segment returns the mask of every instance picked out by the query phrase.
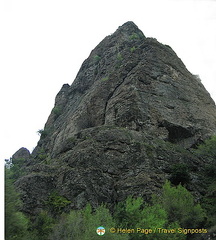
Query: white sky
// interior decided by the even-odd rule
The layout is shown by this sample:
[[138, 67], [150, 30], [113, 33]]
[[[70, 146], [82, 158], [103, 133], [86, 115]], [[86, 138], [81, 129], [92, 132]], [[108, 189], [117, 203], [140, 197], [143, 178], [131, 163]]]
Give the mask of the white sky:
[[43, 128], [53, 106], [55, 97], [64, 83], [72, 83], [82, 63], [88, 56], [93, 48], [106, 36], [112, 33], [126, 21], [131, 20], [142, 30], [145, 36], [157, 38], [162, 43], [170, 45], [192, 73], [200, 75], [202, 82], [216, 101], [216, 94], [215, 80], [216, 72], [216, 1], [200, 0], [193, 1], [189, 0], [128, 0], [124, 1], [118, 0], [101, 1], [93, 0], [79, 0], [75, 1], [69, 0], [6, 0], [0, 3], [0, 60], [0, 91], [1, 116], [0, 133], [0, 159], [10, 158], [13, 153], [21, 147], [27, 147], [31, 152], [36, 145], [39, 138], [37, 131]]

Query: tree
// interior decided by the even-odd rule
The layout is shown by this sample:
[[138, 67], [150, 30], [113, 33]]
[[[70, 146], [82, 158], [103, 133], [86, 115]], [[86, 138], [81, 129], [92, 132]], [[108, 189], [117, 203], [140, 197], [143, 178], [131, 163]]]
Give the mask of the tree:
[[60, 215], [58, 214], [62, 213], [63, 209], [71, 203], [71, 201], [70, 201], [64, 197], [59, 195], [56, 191], [53, 191], [48, 198], [48, 199], [49, 200], [45, 201], [47, 208], [48, 206], [49, 212], [50, 212], [54, 215]]
[[50, 237], [51, 240], [59, 239], [64, 240], [94, 240], [101, 239], [101, 236], [97, 235], [96, 230], [99, 226], [103, 226], [106, 232], [103, 236], [103, 240], [111, 240], [109, 239], [118, 240], [128, 240], [128, 234], [114, 234], [109, 231], [110, 228], [116, 226], [116, 224], [108, 209], [103, 205], [99, 206], [93, 213], [91, 206], [89, 204], [82, 210], [72, 210], [69, 215], [63, 215], [60, 221], [54, 228], [54, 230]]
[[168, 222], [168, 217], [166, 212], [161, 203], [156, 203], [156, 202], [152, 205], [144, 203], [143, 199], [139, 197], [137, 198], [132, 198], [130, 195], [125, 202], [118, 203], [116, 209], [115, 216], [119, 225], [124, 228], [131, 228], [136, 230], [139, 228], [143, 228], [149, 230], [153, 230], [147, 234], [137, 232], [134, 234], [129, 234], [130, 239], [133, 240], [147, 239], [148, 240], [182, 240], [186, 238], [184, 235], [177, 234], [159, 233], [158, 228], [178, 228], [179, 224], [175, 222], [170, 224]]
[[216, 191], [216, 136], [213, 136], [205, 141], [204, 143], [198, 146], [196, 153], [205, 160], [204, 169], [204, 178], [203, 182], [205, 185], [206, 193], [203, 197], [201, 203], [207, 212], [208, 220], [207, 226], [212, 226], [216, 225], [216, 197], [215, 199]]
[[172, 187], [169, 181], [167, 181], [164, 185], [163, 187], [162, 204], [168, 215], [169, 222], [179, 222], [181, 227], [191, 228], [195, 228], [200, 226], [203, 222], [206, 216], [205, 211], [201, 208], [200, 204], [196, 204], [194, 203], [194, 199], [191, 193], [185, 188], [181, 185], [179, 185], [176, 187]]
[[216, 159], [216, 136], [212, 136], [212, 137], [206, 140], [205, 141], [202, 145], [201, 143], [197, 148], [197, 151], [195, 151], [199, 154], [204, 155], [202, 156], [207, 156], [213, 159]]
[[176, 165], [172, 166], [172, 171], [171, 175], [170, 180], [172, 184], [177, 185], [181, 184], [184, 185], [190, 182], [190, 176], [188, 171], [188, 167], [184, 164], [180, 163], [178, 164], [174, 164]]
[[35, 240], [47, 240], [48, 238], [48, 237], [53, 230], [53, 227], [55, 222], [53, 218], [49, 215], [47, 211], [41, 211], [38, 215], [37, 217], [31, 225], [32, 238], [30, 239]]
[[27, 239], [29, 238], [28, 227], [28, 223], [29, 223], [28, 219], [24, 216], [24, 214], [20, 212], [21, 202], [19, 199], [19, 195], [18, 194], [15, 190], [12, 179], [10, 178], [11, 174], [10, 169], [5, 169], [5, 239], [8, 240], [18, 240], [23, 239], [21, 240]]

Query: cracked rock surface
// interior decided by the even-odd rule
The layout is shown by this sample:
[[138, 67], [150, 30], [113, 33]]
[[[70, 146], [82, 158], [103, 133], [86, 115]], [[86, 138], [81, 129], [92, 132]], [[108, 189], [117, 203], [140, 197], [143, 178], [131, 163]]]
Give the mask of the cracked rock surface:
[[194, 170], [191, 185], [195, 191], [199, 188], [196, 175], [201, 164], [193, 155], [188, 152], [183, 155], [177, 150], [169, 146], [171, 143], [186, 149], [193, 147], [208, 137], [216, 134], [216, 108], [214, 102], [200, 81], [189, 72], [181, 60], [169, 46], [161, 44], [155, 39], [145, 37], [144, 35], [133, 22], [128, 22], [118, 28], [116, 32], [102, 40], [83, 63], [72, 85], [64, 84], [62, 88], [56, 97], [55, 105], [47, 121], [43, 132], [37, 146], [29, 158], [25, 167], [27, 173], [16, 184], [22, 194], [24, 203], [24, 211], [36, 214], [52, 191], [57, 189], [60, 195], [64, 196], [71, 201], [70, 208], [82, 208], [89, 201], [94, 207], [103, 202], [112, 205], [130, 195], [139, 195], [148, 200], [153, 192], [157, 192], [169, 175], [170, 166], [179, 162], [184, 162]]
[[46, 124], [45, 128], [48, 132], [49, 138], [43, 146], [54, 156], [58, 151], [64, 141], [75, 134], [84, 129], [104, 125], [112, 125], [144, 132], [151, 135], [156, 135], [160, 138], [169, 140], [172, 142], [182, 142], [185, 146], [189, 147], [194, 144], [199, 139], [215, 133], [215, 122], [216, 116], [214, 103], [210, 96], [198, 79], [188, 71], [182, 62], [171, 48], [158, 42], [154, 39], [146, 38], [133, 22], [128, 22], [122, 26], [113, 34], [107, 37], [93, 50], [88, 58], [84, 61], [76, 78], [71, 86], [65, 84], [57, 95], [56, 100], [55, 107], [61, 111], [58, 116], [53, 110]]

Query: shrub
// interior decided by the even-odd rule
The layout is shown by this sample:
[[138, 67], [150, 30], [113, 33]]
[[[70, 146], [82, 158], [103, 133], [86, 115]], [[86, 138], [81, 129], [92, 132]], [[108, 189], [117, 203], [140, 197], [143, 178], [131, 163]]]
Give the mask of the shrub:
[[28, 220], [23, 213], [20, 212], [21, 202], [18, 194], [15, 190], [12, 179], [10, 179], [10, 171], [12, 170], [6, 169], [5, 174], [5, 239], [8, 240], [12, 240], [28, 239], [28, 234], [29, 236], [28, 229]]
[[205, 165], [205, 169], [203, 170], [205, 170], [205, 174], [209, 179], [214, 180], [216, 179], [216, 161], [213, 161], [209, 164]]
[[116, 58], [117, 58], [116, 68], [119, 68], [122, 64], [123, 58], [121, 54], [122, 53], [118, 53]]
[[62, 109], [60, 107], [56, 106], [52, 109], [52, 113], [54, 114], [56, 120], [62, 113]]
[[100, 80], [103, 82], [107, 81], [109, 78], [108, 76], [104, 77]]
[[141, 212], [143, 208], [144, 202], [142, 198], [140, 197], [135, 198], [131, 196], [128, 196], [125, 201], [120, 202], [116, 205], [114, 215], [116, 219], [118, 224], [123, 224], [122, 226], [126, 227], [130, 227], [139, 221], [142, 217]]
[[139, 35], [136, 33], [132, 33], [134, 34], [131, 34], [129, 38], [131, 39], [129, 40], [139, 39]]
[[[169, 223], [168, 220], [168, 215], [162, 204], [153, 204], [152, 206], [148, 205], [145, 206], [142, 212], [143, 217], [140, 223], [140, 226], [145, 226], [145, 228], [155, 230], [153, 229], [157, 229], [156, 233], [147, 234], [146, 239], [151, 240], [182, 240], [187, 238], [181, 234], [175, 233], [170, 234], [168, 233], [159, 233], [158, 229], [160, 228], [167, 229], [176, 229], [180, 227], [180, 226], [178, 222], [173, 222]], [[141, 235], [139, 239], [143, 239]]]
[[[143, 199], [139, 197], [137, 198], [133, 198], [130, 196], [125, 200], [127, 201], [117, 204], [114, 216], [117, 220], [118, 226], [121, 226], [123, 228], [134, 228], [132, 229], [141, 228], [149, 229], [168, 228], [179, 228], [179, 223], [174, 223], [168, 224], [168, 216], [166, 211], [163, 207], [161, 203], [156, 203], [156, 202], [152, 205], [144, 204]], [[177, 239], [175, 240], [185, 239], [185, 236], [177, 234], [162, 234], [156, 231], [155, 233], [153, 232], [146, 235], [142, 233], [129, 234], [131, 240], [147, 239], [150, 240], [170, 240]]]
[[203, 183], [205, 184], [206, 194], [203, 196], [201, 205], [204, 207], [207, 212], [208, 219], [207, 220], [207, 226], [211, 226], [216, 225], [216, 197], [215, 199], [216, 191], [216, 136], [213, 136], [205, 141], [205, 142], [197, 147], [196, 153], [200, 156], [205, 159], [204, 171], [204, 175], [205, 177]]
[[216, 181], [212, 181], [207, 187], [207, 193], [203, 196], [202, 203], [201, 203], [203, 208], [207, 211], [207, 218], [208, 216], [207, 223], [207, 227], [216, 225], [216, 191]]
[[131, 53], [135, 51], [136, 49], [136, 47], [134, 46], [131, 48], [130, 49]]
[[24, 168], [23, 167], [26, 161], [26, 159], [22, 158], [16, 159], [12, 159], [12, 158], [6, 162], [6, 166], [4, 167], [9, 170], [8, 173], [10, 175], [10, 179], [14, 179], [12, 180], [15, 181], [26, 173]]
[[194, 199], [192, 195], [187, 189], [180, 185], [176, 187], [171, 187], [171, 183], [167, 181], [163, 187], [162, 204], [168, 215], [169, 222], [179, 222], [181, 226], [181, 227], [194, 228], [199, 227], [199, 226], [204, 220], [206, 216], [205, 212], [201, 207], [199, 204], [194, 204]]
[[[116, 226], [115, 222], [108, 209], [104, 205], [100, 206], [93, 212], [91, 207], [89, 204], [82, 210], [72, 210], [68, 216], [64, 215], [59, 223], [54, 228], [54, 230], [50, 238], [52, 240], [58, 239], [65, 240], [71, 239], [76, 240], [95, 240], [103, 238], [105, 240], [111, 240], [109, 239], [118, 240], [128, 240], [128, 234], [113, 234], [109, 232], [109, 228]], [[104, 226], [106, 233], [102, 236], [97, 235], [96, 230], [100, 226]]]
[[212, 158], [212, 159], [216, 159], [216, 136], [214, 136], [209, 139], [205, 140], [205, 142], [197, 147], [197, 151], [196, 151], [197, 153], [203, 155], [201, 156], [206, 156]]
[[37, 156], [38, 159], [42, 161], [46, 159], [48, 155], [46, 154], [48, 153], [46, 153], [44, 148], [40, 148], [38, 151]]
[[94, 62], [97, 64], [101, 59], [101, 57], [99, 55], [95, 55], [94, 58]]
[[65, 197], [61, 196], [56, 192], [54, 192], [56, 191], [52, 192], [47, 201], [45, 202], [47, 206], [51, 213], [53, 213], [55, 215], [60, 214], [66, 206], [70, 204], [72, 202], [68, 200]]
[[54, 223], [54, 219], [45, 211], [41, 211], [38, 215], [34, 222], [33, 224], [32, 222], [31, 228], [33, 240], [47, 240], [48, 238], [48, 237], [53, 230]]
[[123, 59], [122, 55], [120, 54], [122, 53], [118, 53], [117, 55], [117, 59], [118, 61], [122, 61]]
[[188, 171], [188, 167], [184, 164], [180, 163], [181, 164], [174, 164], [176, 165], [172, 166], [171, 171], [171, 175], [170, 180], [172, 184], [177, 185], [181, 184], [184, 185], [190, 182], [190, 176]]
[[48, 136], [49, 131], [46, 129], [41, 129], [37, 131], [37, 132], [43, 140], [45, 138]]

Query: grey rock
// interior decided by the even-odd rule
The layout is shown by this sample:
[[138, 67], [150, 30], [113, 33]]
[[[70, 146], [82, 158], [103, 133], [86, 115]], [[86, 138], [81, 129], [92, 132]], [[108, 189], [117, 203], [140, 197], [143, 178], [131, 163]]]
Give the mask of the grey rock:
[[21, 148], [13, 154], [12, 159], [15, 160], [23, 159], [24, 160], [28, 160], [30, 158], [30, 154], [29, 150], [23, 147]]
[[52, 112], [45, 126], [50, 132], [45, 144], [42, 145], [54, 156], [58, 153], [62, 143], [68, 138], [84, 129], [104, 125], [112, 125], [144, 132], [149, 135], [153, 135], [189, 147], [196, 143], [200, 138], [204, 139], [216, 133], [215, 124], [216, 114], [215, 105], [209, 94], [205, 89], [201, 82], [188, 71], [182, 62], [177, 56], [172, 49], [161, 44], [154, 39], [146, 38], [133, 22], [128, 22], [122, 26], [112, 35], [107, 37], [93, 50], [88, 58], [84, 62], [75, 80], [71, 86], [65, 84], [57, 96], [55, 106], [60, 108], [62, 112], [60, 116], [56, 119]]
[[153, 193], [159, 192], [164, 181], [170, 177], [170, 167], [177, 163], [185, 163], [192, 172], [190, 185], [198, 199], [202, 190], [198, 185], [202, 179], [198, 176], [202, 168], [202, 160], [196, 157], [188, 150], [212, 135], [216, 135], [216, 108], [214, 102], [200, 81], [188, 71], [182, 61], [171, 48], [158, 42], [156, 39], [146, 38], [134, 23], [128, 21], [113, 34], [107, 37], [91, 52], [89, 57], [84, 61], [72, 85], [63, 85], [55, 100], [55, 105], [43, 130], [47, 132], [40, 140], [32, 155], [33, 160], [26, 168], [28, 174], [17, 181], [16, 186], [22, 194], [24, 203], [23, 211], [34, 214], [44, 207], [43, 203], [54, 189], [71, 201], [69, 208], [82, 208], [89, 201], [94, 207], [105, 201], [110, 207], [130, 195], [143, 197], [148, 201]]

